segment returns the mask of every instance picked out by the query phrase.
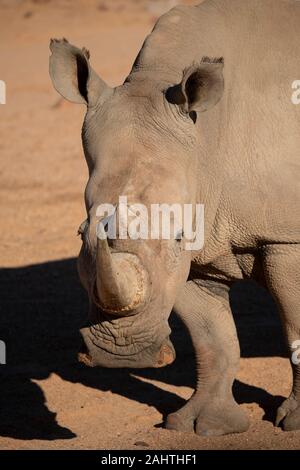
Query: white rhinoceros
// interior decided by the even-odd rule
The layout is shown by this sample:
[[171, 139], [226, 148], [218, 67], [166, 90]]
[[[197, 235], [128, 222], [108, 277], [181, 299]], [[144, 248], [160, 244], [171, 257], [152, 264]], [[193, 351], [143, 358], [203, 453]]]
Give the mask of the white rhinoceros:
[[[233, 398], [232, 386], [239, 364], [239, 345], [228, 299], [228, 291], [233, 281], [251, 278], [263, 283], [274, 297], [279, 307], [289, 348], [292, 354], [294, 342], [300, 338], [300, 108], [292, 99], [294, 82], [300, 78], [300, 0], [207, 0], [196, 6], [178, 6], [160, 18], [153, 31], [146, 40], [124, 84], [114, 89], [106, 85], [91, 68], [88, 50], [74, 47], [65, 40], [51, 40], [50, 73], [55, 89], [67, 99], [87, 106], [82, 135], [85, 154], [89, 169], [89, 179], [85, 194], [87, 220], [81, 227], [83, 244], [79, 260], [79, 273], [90, 299], [90, 324], [82, 332], [86, 348], [80, 358], [89, 364], [110, 367], [158, 367], [171, 363], [176, 355], [169, 337], [168, 318], [172, 309], [178, 313], [190, 332], [195, 350], [198, 372], [198, 383], [194, 395], [182, 409], [168, 416], [166, 427], [179, 430], [194, 430], [202, 436], [246, 431], [249, 421]], [[117, 205], [119, 195], [126, 195], [130, 201], [149, 206], [156, 203], [205, 204], [205, 235], [203, 249], [196, 251], [185, 250], [185, 233], [167, 240], [101, 239], [96, 235], [98, 205], [106, 203]], [[294, 379], [292, 393], [279, 409], [276, 420], [287, 430], [300, 429], [300, 364], [293, 366]]]

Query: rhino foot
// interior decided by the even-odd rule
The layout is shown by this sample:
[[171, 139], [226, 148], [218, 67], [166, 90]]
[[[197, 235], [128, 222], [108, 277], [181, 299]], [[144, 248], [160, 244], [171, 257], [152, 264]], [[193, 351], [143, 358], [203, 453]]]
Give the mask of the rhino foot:
[[277, 411], [276, 422], [275, 421], [276, 426], [281, 425], [284, 431], [291, 431], [300, 430], [300, 402], [296, 398], [294, 394], [291, 394], [291, 396], [283, 402], [283, 404], [279, 407]]
[[[179, 411], [168, 416], [166, 424], [167, 429], [175, 430], [183, 432], [192, 432], [195, 430], [196, 434], [203, 436], [218, 436], [228, 434], [245, 432], [249, 427], [249, 421], [247, 416], [234, 400], [223, 401], [217, 400], [214, 401], [208, 400], [200, 405], [192, 399], [193, 403], [189, 403]], [[199, 412], [195, 412], [198, 407]]]
[[218, 410], [212, 409], [211, 411], [207, 409], [203, 410], [198, 416], [196, 422], [196, 434], [204, 436], [215, 436], [235, 433], [239, 433], [247, 431], [249, 427], [249, 420], [244, 410], [239, 407], [239, 405], [234, 402], [232, 403], [221, 403]]

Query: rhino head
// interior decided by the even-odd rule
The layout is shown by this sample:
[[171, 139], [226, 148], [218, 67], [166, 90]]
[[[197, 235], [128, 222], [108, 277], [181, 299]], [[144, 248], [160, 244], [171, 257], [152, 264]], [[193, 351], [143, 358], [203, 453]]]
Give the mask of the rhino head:
[[197, 198], [197, 158], [201, 145], [196, 125], [197, 113], [204, 111], [219, 101], [223, 90], [222, 61], [203, 62], [198, 65], [193, 64], [182, 72], [182, 79], [179, 85], [135, 63], [131, 73], [122, 86], [112, 89], [104, 83], [90, 66], [88, 50], [74, 47], [65, 40], [51, 40], [50, 74], [54, 87], [65, 99], [88, 106], [82, 132], [83, 147], [89, 170], [89, 179], [85, 193], [87, 219], [79, 229], [83, 242], [78, 262], [78, 268], [81, 281], [88, 293], [90, 303], [89, 324], [81, 330], [83, 346], [79, 359], [91, 366], [98, 365], [108, 367], [160, 367], [171, 363], [175, 357], [175, 351], [169, 337], [170, 331], [168, 319], [176, 298], [188, 278], [191, 261], [191, 251], [184, 250], [184, 233], [176, 234], [168, 240], [159, 239], [123, 239], [118, 236], [114, 239], [97, 237], [98, 218], [96, 209], [102, 204], [111, 204], [117, 207], [119, 195], [126, 195], [131, 202], [140, 203], [147, 207], [153, 204], [178, 204], [195, 203]]

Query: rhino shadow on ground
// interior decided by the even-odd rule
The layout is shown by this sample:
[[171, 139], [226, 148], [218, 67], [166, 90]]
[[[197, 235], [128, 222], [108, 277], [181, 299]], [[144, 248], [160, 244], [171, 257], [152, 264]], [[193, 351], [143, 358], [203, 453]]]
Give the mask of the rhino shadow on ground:
[[[25, 267], [0, 269], [1, 302], [0, 307], [0, 338], [7, 343], [7, 365], [0, 366], [1, 385], [0, 402], [0, 435], [20, 439], [70, 439], [76, 436], [73, 432], [58, 425], [55, 414], [48, 409], [43, 391], [33, 380], [46, 379], [52, 373], [58, 374], [62, 379], [104, 391], [108, 390], [134, 400], [157, 408], [164, 417], [184, 404], [184, 400], [175, 394], [161, 389], [152, 384], [143, 381], [142, 378], [154, 379], [169, 384], [193, 387], [195, 382], [195, 369], [192, 345], [188, 334], [176, 316], [171, 316], [172, 337], [177, 353], [177, 359], [174, 364], [164, 369], [132, 370], [89, 369], [77, 363], [77, 354], [80, 344], [79, 329], [86, 320], [87, 304], [86, 296], [78, 281], [75, 258]], [[231, 301], [240, 340], [242, 357], [286, 356], [280, 325], [275, 305], [266, 292], [252, 283], [234, 285], [231, 294]], [[274, 397], [263, 389], [236, 381], [234, 388], [236, 398], [239, 403], [257, 403], [265, 410], [265, 419], [273, 420], [272, 410], [282, 402], [282, 397]]]

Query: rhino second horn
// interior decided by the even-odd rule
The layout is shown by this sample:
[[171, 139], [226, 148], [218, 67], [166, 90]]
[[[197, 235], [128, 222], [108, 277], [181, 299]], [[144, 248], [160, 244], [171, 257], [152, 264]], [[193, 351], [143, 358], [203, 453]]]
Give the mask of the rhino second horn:
[[100, 307], [108, 313], [119, 315], [127, 315], [135, 310], [145, 302], [147, 294], [149, 282], [147, 273], [140, 260], [136, 255], [128, 253], [111, 252], [107, 239], [102, 240], [98, 238], [97, 253], [96, 301]]

